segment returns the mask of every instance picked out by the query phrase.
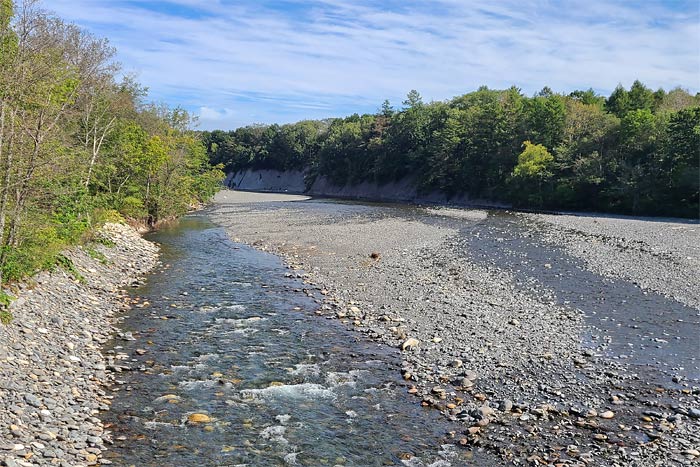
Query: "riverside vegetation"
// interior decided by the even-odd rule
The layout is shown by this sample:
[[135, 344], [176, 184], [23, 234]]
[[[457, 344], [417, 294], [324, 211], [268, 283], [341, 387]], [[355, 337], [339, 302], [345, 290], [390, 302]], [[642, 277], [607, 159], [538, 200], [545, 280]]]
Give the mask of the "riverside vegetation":
[[225, 164], [227, 172], [251, 169], [304, 170], [310, 187], [317, 176], [324, 176], [337, 185], [354, 185], [366, 181], [380, 184], [410, 178], [420, 193], [440, 192], [509, 203], [520, 207], [589, 210], [635, 214], [697, 217], [700, 149], [700, 97], [679, 88], [653, 91], [637, 80], [628, 90], [619, 85], [607, 99], [591, 90], [559, 94], [546, 87], [532, 97], [525, 97], [519, 89], [493, 90], [485, 87], [445, 102], [424, 103], [417, 91], [410, 92], [400, 111], [385, 102], [378, 113], [317, 121], [303, 121], [289, 125], [251, 126], [231, 131], [203, 132], [211, 161]]
[[[70, 268], [69, 261], [59, 254], [63, 249], [84, 240], [105, 221], [126, 217], [140, 223], [153, 225], [160, 220], [182, 214], [192, 206], [209, 198], [217, 191], [223, 172], [209, 164], [204, 146], [189, 128], [194, 119], [182, 109], [147, 103], [145, 89], [130, 77], [119, 78], [119, 65], [114, 61], [115, 51], [105, 39], [97, 38], [41, 8], [37, 1], [25, 1], [16, 6], [12, 0], [0, 0], [0, 285], [34, 274], [38, 270], [61, 265]], [[8, 302], [3, 292], [0, 303]]]

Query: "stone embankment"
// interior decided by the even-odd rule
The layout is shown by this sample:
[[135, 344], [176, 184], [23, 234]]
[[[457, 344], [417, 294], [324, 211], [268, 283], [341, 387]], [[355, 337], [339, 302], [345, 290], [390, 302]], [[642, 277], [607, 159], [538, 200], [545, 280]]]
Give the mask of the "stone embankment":
[[10, 308], [13, 318], [11, 323], [0, 327], [0, 464], [8, 467], [41, 465], [82, 466], [110, 463], [100, 458], [102, 451], [109, 442], [109, 434], [98, 417], [100, 411], [109, 409], [110, 397], [103, 387], [112, 377], [108, 369], [115, 364], [102, 356], [101, 349], [114, 333], [113, 323], [115, 315], [125, 308], [128, 295], [122, 288], [136, 284], [157, 263], [158, 246], [141, 238], [133, 228], [118, 224], [107, 224], [99, 234], [102, 241], [66, 252], [75, 267], [72, 273], [60, 268], [50, 272], [43, 272], [19, 287]]

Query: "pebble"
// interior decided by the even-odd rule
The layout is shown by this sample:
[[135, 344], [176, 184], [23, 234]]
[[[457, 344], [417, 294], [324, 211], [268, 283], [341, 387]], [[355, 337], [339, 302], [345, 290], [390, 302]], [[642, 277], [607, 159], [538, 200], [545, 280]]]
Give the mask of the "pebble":
[[415, 338], [407, 338], [401, 345], [401, 349], [405, 351], [405, 350], [412, 349], [416, 347], [420, 344], [419, 340]]
[[206, 423], [211, 422], [211, 418], [208, 415], [200, 413], [193, 413], [188, 416], [188, 422], [193, 423]]
[[141, 238], [135, 230], [125, 225], [107, 224], [101, 234], [113, 240], [115, 246], [110, 248], [97, 245], [109, 259], [109, 264], [101, 264], [80, 248], [67, 251], [76, 268], [84, 272], [94, 269], [99, 273], [86, 275], [85, 283], [77, 283], [61, 271], [38, 273], [33, 280], [36, 285], [31, 288], [18, 284], [20, 297], [12, 303], [13, 322], [0, 327], [0, 399], [0, 440], [12, 440], [12, 444], [0, 442], [0, 464], [12, 467], [46, 465], [65, 467], [92, 465], [97, 463], [105, 443], [103, 426], [96, 414], [109, 407], [105, 402], [104, 386], [110, 382], [110, 377], [105, 371], [109, 363], [100, 351], [100, 346], [110, 338], [113, 332], [113, 316], [124, 307], [123, 294], [117, 290], [133, 283], [135, 279], [149, 271], [157, 262], [157, 246]]
[[503, 411], [504, 412], [511, 412], [511, 411], [513, 407], [513, 402], [509, 400], [505, 399], [507, 400], [500, 401], [499, 404], [499, 410]]

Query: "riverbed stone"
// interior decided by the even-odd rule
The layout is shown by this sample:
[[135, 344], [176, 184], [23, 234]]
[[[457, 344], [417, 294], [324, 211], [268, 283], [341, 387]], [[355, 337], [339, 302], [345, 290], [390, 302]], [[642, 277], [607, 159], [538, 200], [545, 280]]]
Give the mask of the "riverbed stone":
[[199, 413], [194, 413], [189, 415], [188, 416], [188, 422], [193, 423], [206, 423], [211, 422], [211, 417], [205, 414]]
[[412, 337], [407, 339], [401, 344], [401, 349], [405, 351], [406, 350], [413, 349], [417, 347], [420, 343], [419, 339], [413, 338]]
[[114, 317], [124, 306], [119, 290], [150, 270], [157, 263], [158, 247], [142, 238], [133, 228], [122, 224], [108, 224], [95, 235], [108, 239], [111, 247], [98, 243], [90, 246], [110, 260], [106, 264], [96, 260], [80, 246], [64, 252], [85, 278], [84, 282], [76, 282], [61, 269], [40, 273], [32, 279], [32, 287], [20, 285], [16, 290], [20, 295], [12, 304], [13, 321], [8, 325], [0, 325], [0, 387], [11, 390], [0, 390], [0, 420], [7, 422], [0, 425], [0, 439], [16, 440], [11, 456], [0, 457], [5, 464], [14, 466], [55, 464], [70, 466], [85, 465], [91, 457], [86, 460], [85, 453], [97, 457], [101, 451], [89, 452], [90, 446], [101, 446], [105, 443], [100, 436], [103, 430], [99, 419], [92, 416], [109, 407], [103, 403], [103, 387], [111, 382], [111, 376], [105, 372], [108, 363], [100, 351], [113, 330]]
[[[610, 336], [590, 325], [584, 311], [563, 302], [556, 292], [538, 284], [538, 277], [576, 275], [576, 269], [602, 275], [605, 281], [634, 280], [649, 293], [660, 293], [699, 309], [700, 289], [694, 286], [698, 271], [696, 226], [681, 222], [566, 215], [559, 216], [437, 207], [408, 207], [344, 205], [342, 215], [332, 208], [295, 209], [295, 223], [290, 223], [284, 203], [238, 203], [235, 193], [223, 193], [213, 210], [215, 219], [241, 240], [277, 253], [293, 265], [306, 268], [311, 281], [323, 285], [325, 305], [356, 303], [367, 317], [390, 332], [369, 334], [384, 344], [401, 348], [408, 336], [429, 344], [402, 354], [401, 372], [422, 395], [415, 402], [434, 406], [435, 398], [425, 398], [437, 384], [451, 387], [464, 398], [466, 409], [454, 415], [450, 409], [444, 413], [469, 427], [477, 421], [468, 414], [488, 401], [514, 400], [510, 413], [499, 408], [478, 438], [487, 451], [503, 453], [504, 459], [523, 466], [534, 452], [562, 452], [547, 458], [575, 464], [566, 454], [590, 465], [673, 465], [683, 459], [680, 439], [690, 439], [684, 449], [698, 446], [697, 421], [689, 415], [690, 407], [698, 407], [698, 392], [688, 380], [681, 380], [683, 389], [657, 392], [648, 382], [649, 369], [627, 364], [632, 356], [646, 354], [641, 348], [609, 354]], [[672, 412], [668, 400], [676, 402], [687, 426], [680, 423], [654, 443], [640, 444], [631, 435], [643, 409]], [[367, 244], [382, 252], [382, 262], [366, 264]], [[458, 358], [480, 378], [467, 377], [449, 363]], [[590, 438], [602, 429], [620, 429], [620, 434], [605, 432], [610, 443]], [[610, 403], [615, 407], [613, 419], [600, 420]], [[608, 299], [582, 285], [581, 295]], [[642, 322], [633, 322], [631, 328], [642, 332]], [[314, 244], [313, 252], [304, 249], [304, 244]], [[649, 345], [668, 345], [657, 339]], [[621, 310], [630, 305], [614, 303]], [[671, 375], [659, 379], [671, 383]], [[583, 336], [591, 337], [584, 347]], [[582, 410], [568, 410], [573, 404]]]

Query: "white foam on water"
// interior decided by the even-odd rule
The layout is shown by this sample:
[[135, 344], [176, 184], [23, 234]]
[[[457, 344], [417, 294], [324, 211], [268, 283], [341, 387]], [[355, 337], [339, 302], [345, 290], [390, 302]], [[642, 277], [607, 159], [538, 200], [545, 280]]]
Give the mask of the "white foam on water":
[[438, 452], [439, 457], [441, 458], [429, 463], [424, 462], [423, 460], [417, 457], [407, 460], [402, 461], [403, 464], [409, 467], [450, 467], [453, 465], [449, 459], [455, 459], [458, 455], [458, 451], [454, 445], [444, 444]]
[[442, 457], [447, 458], [451, 458], [455, 457], [459, 455], [459, 452], [456, 446], [451, 444], [445, 444], [441, 445], [441, 450], [438, 452]]
[[450, 467], [453, 465], [449, 462], [444, 460], [439, 460], [429, 464], [424, 463], [423, 460], [417, 457], [414, 457], [408, 460], [401, 460], [402, 464], [408, 467]]
[[299, 363], [301, 364], [296, 364], [294, 368], [288, 370], [290, 374], [294, 375], [309, 376], [319, 376], [320, 372], [320, 368], [318, 364], [309, 364]]
[[291, 415], [287, 414], [283, 414], [281, 415], [277, 415], [275, 418], [283, 425], [287, 423], [291, 418]]
[[243, 311], [247, 308], [243, 305], [239, 304], [235, 304], [234, 305], [230, 305], [223, 307], [227, 310], [234, 311]]
[[451, 467], [452, 465], [449, 461], [443, 460], [439, 460], [427, 465], [429, 466], [426, 467]]
[[345, 421], [349, 424], [353, 424], [354, 423], [354, 419], [359, 415], [353, 410], [349, 410], [344, 413], [348, 416], [348, 419]]
[[344, 386], [355, 387], [357, 379], [368, 371], [365, 370], [352, 370], [346, 373], [342, 372], [329, 372], [326, 377], [327, 383], [332, 387]]
[[267, 320], [267, 318], [257, 317], [259, 316], [254, 316], [247, 318], [215, 318], [214, 322], [217, 324], [227, 324], [232, 325], [236, 327], [248, 327], [253, 323]]
[[298, 465], [296, 457], [297, 459], [298, 452], [293, 452], [295, 453], [288, 453], [288, 454], [284, 456], [284, 462], [289, 465]]
[[233, 334], [240, 334], [245, 336], [254, 334], [258, 332], [259, 332], [259, 330], [255, 328], [240, 328], [242, 329], [237, 329], [233, 331]]
[[190, 391], [199, 389], [210, 388], [214, 386], [216, 382], [212, 380], [204, 380], [202, 381], [183, 381], [177, 384], [179, 387], [187, 391]]
[[266, 427], [259, 435], [264, 439], [286, 445], [288, 444], [288, 440], [283, 436], [286, 432], [286, 427], [279, 425]]
[[157, 430], [161, 428], [162, 427], [174, 427], [179, 425], [174, 425], [171, 423], [164, 422], [150, 421], [145, 421], [143, 424], [145, 429], [152, 430]]
[[230, 282], [230, 285], [241, 287], [251, 287], [252, 285], [252, 284], [247, 282], [243, 282], [233, 281], [234, 282]]
[[204, 361], [213, 360], [217, 360], [219, 359], [219, 355], [215, 354], [204, 354], [194, 358], [196, 361], [200, 361], [200, 362]]
[[221, 310], [221, 307], [217, 306], [208, 305], [204, 305], [204, 306], [199, 307], [198, 311], [202, 313], [208, 313], [215, 312]]
[[334, 398], [335, 396], [332, 390], [318, 384], [310, 383], [302, 383], [304, 384], [289, 385], [271, 386], [266, 388], [256, 389], [248, 389], [241, 391], [241, 396], [245, 398], [262, 400], [265, 399], [276, 398], [300, 400], [305, 400], [323, 398]]
[[239, 407], [241, 408], [248, 407], [248, 405], [244, 403], [230, 399], [228, 399], [223, 402], [228, 406], [233, 407]]

